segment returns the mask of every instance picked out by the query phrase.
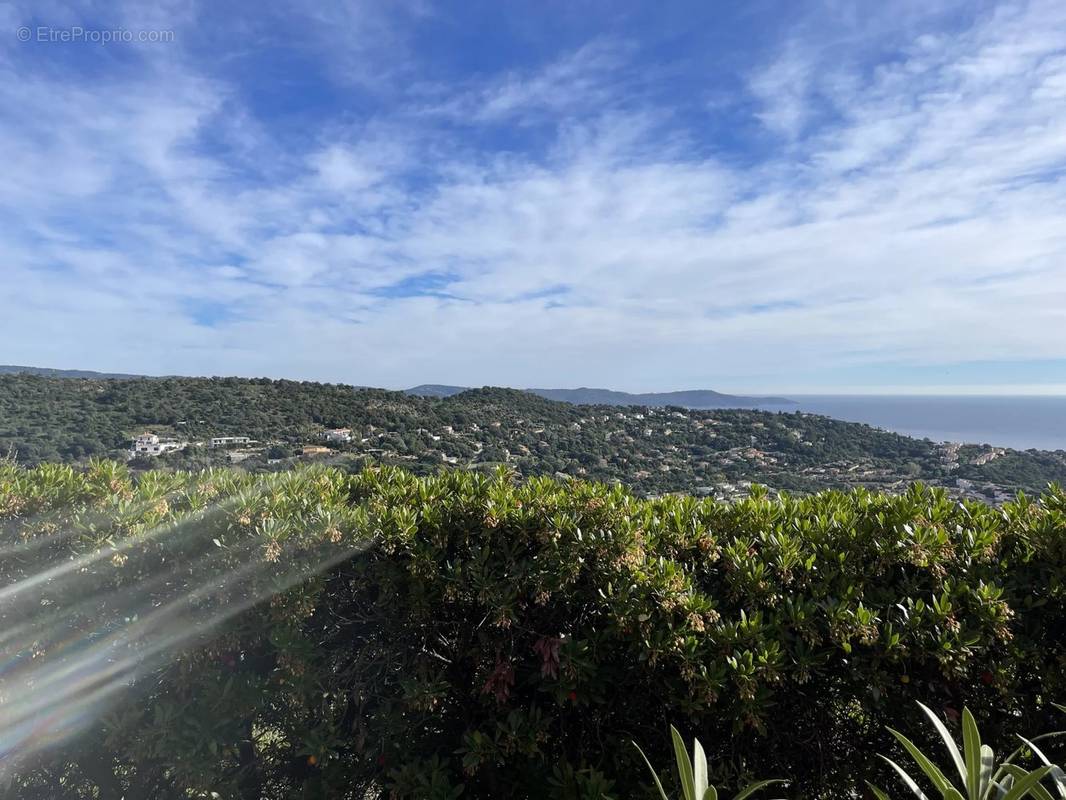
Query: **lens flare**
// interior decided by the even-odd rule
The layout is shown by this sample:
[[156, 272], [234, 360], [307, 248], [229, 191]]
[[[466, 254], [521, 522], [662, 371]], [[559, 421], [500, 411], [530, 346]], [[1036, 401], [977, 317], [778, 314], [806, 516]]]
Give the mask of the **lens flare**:
[[[79, 554], [75, 530], [66, 529], [18, 542], [6, 537], [0, 552], [0, 567], [7, 582], [0, 592], [0, 778], [11, 774], [26, 757], [69, 741], [131, 694], [137, 685], [172, 662], [179, 654], [208, 640], [228, 621], [267, 598], [291, 588], [349, 558], [365, 547], [306, 529], [278, 537], [278, 527], [234, 533], [229, 522], [236, 499], [232, 497], [182, 517], [124, 537], [111, 536], [90, 551]], [[82, 520], [78, 530], [92, 527], [92, 520]], [[258, 491], [269, 492], [271, 481], [265, 481]], [[19, 531], [31, 521], [20, 520]]]

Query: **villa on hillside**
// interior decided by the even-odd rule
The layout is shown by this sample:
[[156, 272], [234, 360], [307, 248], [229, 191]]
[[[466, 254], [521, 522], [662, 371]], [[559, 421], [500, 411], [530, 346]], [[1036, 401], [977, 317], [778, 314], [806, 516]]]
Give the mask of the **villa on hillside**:
[[351, 430], [348, 428], [336, 428], [334, 429], [326, 429], [322, 434], [322, 438], [329, 442], [350, 442], [352, 438]]
[[210, 441], [210, 447], [214, 448], [221, 447], [225, 447], [235, 445], [245, 445], [251, 443], [251, 438], [244, 436], [222, 436], [218, 437], [213, 437]]
[[131, 450], [132, 456], [158, 456], [165, 452], [184, 449], [188, 443], [171, 439], [162, 439], [156, 434], [146, 432], [134, 438]]

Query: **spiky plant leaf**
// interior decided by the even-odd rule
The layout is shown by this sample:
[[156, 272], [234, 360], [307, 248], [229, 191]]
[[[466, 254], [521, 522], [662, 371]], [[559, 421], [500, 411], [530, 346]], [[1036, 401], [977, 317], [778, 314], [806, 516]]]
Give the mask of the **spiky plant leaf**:
[[1031, 740], [1017, 734], [1017, 738], [1022, 741], [1043, 764], [1050, 766], [1051, 762], [1038, 746]]
[[983, 744], [980, 749], [981, 757], [980, 782], [980, 796], [984, 799], [987, 795], [991, 785], [995, 758], [994, 753], [991, 747]]
[[919, 702], [918, 704], [923, 711], [931, 721], [945, 743], [945, 745], [955, 764], [964, 786], [967, 780], [967, 769], [962, 755], [955, 741], [940, 718], [927, 706]]
[[966, 787], [969, 800], [982, 800], [983, 796], [981, 790], [981, 764], [982, 760], [980, 735], [974, 718], [968, 709], [964, 708], [962, 717], [963, 721], [963, 737], [966, 768]]
[[680, 734], [675, 727], [671, 725], [671, 733], [675, 754], [675, 758], [681, 781], [684, 800], [702, 800], [695, 795], [693, 767]]
[[768, 785], [779, 783], [787, 785], [788, 781], [781, 779], [765, 779], [750, 784], [735, 795], [731, 800], [744, 800], [752, 794]]
[[[703, 748], [697, 737], [694, 741], [693, 755], [694, 769], [693, 779], [694, 797], [697, 800], [704, 800], [709, 792], [708, 771], [707, 759]], [[715, 796], [709, 800], [717, 800], [715, 791]]]
[[663, 800], [670, 800], [665, 792], [658, 775], [644, 752], [636, 742], [631, 740], [631, 742], [638, 751], [642, 757], [653, 777], [654, 781], [662, 799]]
[[1022, 741], [1031, 749], [1033, 753], [1042, 763], [1050, 768], [1049, 776], [1050, 775], [1061, 800], [1066, 800], [1066, 773], [1058, 766], [1053, 764], [1038, 746], [1033, 741], [1021, 736], [1017, 737]]
[[1019, 800], [1031, 791], [1034, 786], [1050, 771], [1050, 768], [1045, 766], [1032, 771], [1028, 773], [1023, 777], [1018, 778], [1011, 789], [1004, 796], [1003, 800]]
[[[1003, 792], [1003, 796], [1005, 796], [1010, 787], [1018, 780], [1025, 777], [1029, 772], [1018, 765], [1006, 764], [1001, 768], [1009, 774], [1004, 783], [1008, 780], [1013, 781]], [[1036, 783], [1029, 792], [1038, 800], [1055, 800], [1050, 793], [1042, 784]]]
[[898, 773], [905, 784], [920, 800], [928, 800], [927, 796], [923, 793], [918, 785], [905, 770], [892, 760], [882, 755], [878, 755]]
[[1066, 771], [1057, 765], [1052, 765], [1049, 773], [1052, 777], [1053, 781], [1062, 800], [1066, 800]]
[[1030, 792], [1036, 800], [1054, 800], [1053, 796], [1042, 784], [1038, 782], [1031, 788]]
[[943, 772], [928, 758], [923, 754], [917, 746], [901, 733], [889, 727], [889, 732], [900, 742], [942, 795], [945, 794], [950, 784]]

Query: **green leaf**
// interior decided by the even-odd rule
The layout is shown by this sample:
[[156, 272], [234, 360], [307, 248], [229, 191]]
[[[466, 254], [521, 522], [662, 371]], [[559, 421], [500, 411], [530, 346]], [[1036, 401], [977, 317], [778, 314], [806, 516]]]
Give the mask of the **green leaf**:
[[920, 800], [928, 800], [927, 796], [924, 794], [916, 783], [902, 767], [892, 760], [880, 754], [878, 755], [898, 773], [905, 784]]
[[1037, 782], [1030, 790], [1030, 792], [1036, 800], [1054, 800], [1054, 798], [1051, 794], [1041, 783]]
[[[706, 756], [703, 748], [697, 737], [694, 741], [693, 759], [694, 763], [694, 774], [693, 779], [694, 793], [694, 797], [701, 800], [706, 797], [709, 789], [708, 772], [708, 768]], [[710, 800], [717, 800], [716, 796]]]
[[1066, 772], [1060, 767], [1056, 765], [1051, 765], [1050, 774], [1062, 799], [1066, 800]]
[[1050, 772], [1050, 768], [1045, 766], [1032, 771], [1021, 778], [1017, 779], [1014, 785], [1008, 793], [1004, 796], [1003, 800], [1018, 800], [1031, 792], [1033, 787], [1046, 775]]
[[929, 759], [905, 736], [892, 728], [887, 728], [890, 733], [900, 742], [942, 795], [946, 793], [950, 783], [939, 768]]
[[1025, 743], [1017, 748], [1004, 760], [1003, 764], [1013, 763], [1014, 759], [1022, 753], [1031, 743], [1045, 739], [1066, 736], [1066, 731], [1057, 731], [1039, 735], [1034, 737], [1030, 740], [1023, 740]]
[[[1030, 791], [1037, 800], [1055, 800], [1044, 786], [1038, 783], [1032, 787]], [[1016, 765], [1003, 765], [1003, 769], [1008, 772], [1013, 779], [1017, 781], [1025, 777], [1028, 773], [1026, 770]]]
[[968, 709], [964, 708], [963, 713], [963, 733], [965, 760], [967, 769], [966, 786], [969, 800], [984, 800], [981, 791], [981, 759], [982, 761], [980, 734], [975, 721]]
[[669, 800], [667, 795], [655, 770], [644, 752], [635, 741], [630, 741], [638, 751], [644, 760], [650, 771], [660, 794], [662, 800]]
[[677, 766], [681, 781], [684, 800], [697, 800], [695, 793], [692, 764], [681, 736], [675, 727], [671, 725], [671, 733]]
[[718, 796], [716, 787], [712, 786], [708, 786], [705, 791], [702, 797], [702, 800], [717, 800]]
[[943, 740], [955, 764], [962, 782], [965, 786], [967, 779], [967, 772], [964, 760], [953, 738], [943, 723], [935, 713], [925, 705], [920, 702], [918, 704], [931, 721]]
[[980, 788], [981, 797], [985, 797], [988, 792], [992, 778], [992, 773], [995, 760], [994, 753], [991, 747], [987, 745], [982, 745], [980, 749], [981, 757]]
[[1051, 763], [1046, 756], [1034, 742], [1019, 735], [1018, 737], [1033, 753], [1043, 764], [1051, 766]]
[[789, 782], [783, 779], [767, 779], [751, 783], [735, 795], [731, 800], [744, 800], [752, 794], [768, 785], [777, 783], [786, 784]]
[[876, 786], [868, 781], [865, 781], [868, 787], [874, 795], [877, 800], [890, 800], [889, 796], [886, 791]]
[[1020, 736], [1018, 738], [1022, 740], [1033, 752], [1041, 762], [1049, 767], [1052, 780], [1061, 799], [1066, 800], [1066, 773], [1058, 766], [1053, 764], [1037, 745], [1032, 741]]

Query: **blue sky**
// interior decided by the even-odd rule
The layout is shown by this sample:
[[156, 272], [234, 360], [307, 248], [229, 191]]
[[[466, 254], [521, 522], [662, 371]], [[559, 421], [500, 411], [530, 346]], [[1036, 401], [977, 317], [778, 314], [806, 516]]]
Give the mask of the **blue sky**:
[[1066, 393], [1066, 5], [1061, 2], [727, 3], [490, 2], [212, 3], [49, 3], [0, 3], [0, 254], [0, 362], [145, 373], [264, 375], [398, 387], [424, 382], [526, 386], [601, 386], [632, 390], [713, 388], [725, 391]]

